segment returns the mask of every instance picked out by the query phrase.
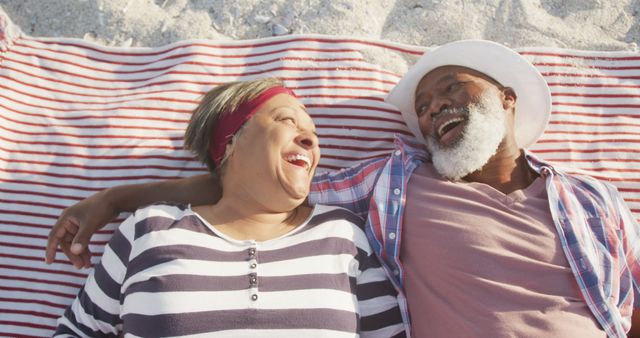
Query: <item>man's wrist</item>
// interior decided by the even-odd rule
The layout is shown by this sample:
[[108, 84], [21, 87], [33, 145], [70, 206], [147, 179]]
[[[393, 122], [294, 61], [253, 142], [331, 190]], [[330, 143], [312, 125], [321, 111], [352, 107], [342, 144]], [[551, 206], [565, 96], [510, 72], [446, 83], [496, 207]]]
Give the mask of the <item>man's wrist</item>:
[[114, 216], [119, 214], [121, 212], [128, 211], [132, 211], [138, 208], [136, 208], [131, 206], [126, 203], [126, 186], [114, 186], [116, 187], [107, 188], [103, 190], [98, 193], [99, 197], [104, 203], [106, 208], [110, 209], [110, 211]]

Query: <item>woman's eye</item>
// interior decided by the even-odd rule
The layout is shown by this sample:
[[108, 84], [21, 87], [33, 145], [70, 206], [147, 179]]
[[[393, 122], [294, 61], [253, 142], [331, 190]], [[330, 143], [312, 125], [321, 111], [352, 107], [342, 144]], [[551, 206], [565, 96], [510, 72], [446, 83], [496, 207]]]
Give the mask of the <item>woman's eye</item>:
[[281, 121], [294, 125], [295, 125], [295, 119], [291, 117], [285, 117], [281, 119]]

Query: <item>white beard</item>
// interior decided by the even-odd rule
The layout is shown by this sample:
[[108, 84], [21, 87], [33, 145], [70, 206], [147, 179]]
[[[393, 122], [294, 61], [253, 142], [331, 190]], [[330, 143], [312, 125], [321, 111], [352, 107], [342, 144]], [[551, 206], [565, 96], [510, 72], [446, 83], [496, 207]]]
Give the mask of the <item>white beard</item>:
[[[461, 138], [454, 144], [448, 147], [442, 145], [435, 138], [433, 129], [427, 136], [427, 149], [431, 152], [433, 165], [438, 173], [451, 180], [458, 180], [482, 168], [496, 152], [506, 133], [506, 122], [505, 111], [499, 98], [495, 95], [488, 94], [481, 97], [477, 103], [470, 104], [461, 110], [468, 114], [468, 121], [462, 132]], [[440, 114], [452, 113], [452, 111], [445, 111]], [[460, 110], [455, 110], [457, 114]]]

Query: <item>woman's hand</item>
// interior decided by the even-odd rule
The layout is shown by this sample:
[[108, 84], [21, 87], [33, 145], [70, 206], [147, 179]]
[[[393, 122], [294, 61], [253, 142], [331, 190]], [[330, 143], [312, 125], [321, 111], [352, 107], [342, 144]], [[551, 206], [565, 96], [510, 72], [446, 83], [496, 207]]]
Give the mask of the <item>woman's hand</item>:
[[119, 212], [108, 197], [107, 191], [103, 190], [65, 209], [62, 213], [53, 227], [49, 234], [45, 255], [45, 262], [51, 265], [56, 255], [56, 250], [58, 245], [77, 269], [91, 267], [91, 253], [88, 247], [89, 240], [93, 234], [116, 217]]

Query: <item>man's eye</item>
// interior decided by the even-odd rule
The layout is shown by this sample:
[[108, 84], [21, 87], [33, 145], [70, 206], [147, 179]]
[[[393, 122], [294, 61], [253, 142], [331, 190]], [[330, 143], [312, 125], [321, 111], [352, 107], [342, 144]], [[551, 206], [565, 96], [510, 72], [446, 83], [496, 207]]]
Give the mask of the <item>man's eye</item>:
[[460, 82], [456, 82], [447, 86], [446, 90], [447, 92], [451, 92], [461, 87], [462, 85], [462, 83]]
[[417, 110], [417, 116], [419, 117], [423, 115], [426, 113], [428, 105], [424, 104], [423, 104], [419, 106]]

